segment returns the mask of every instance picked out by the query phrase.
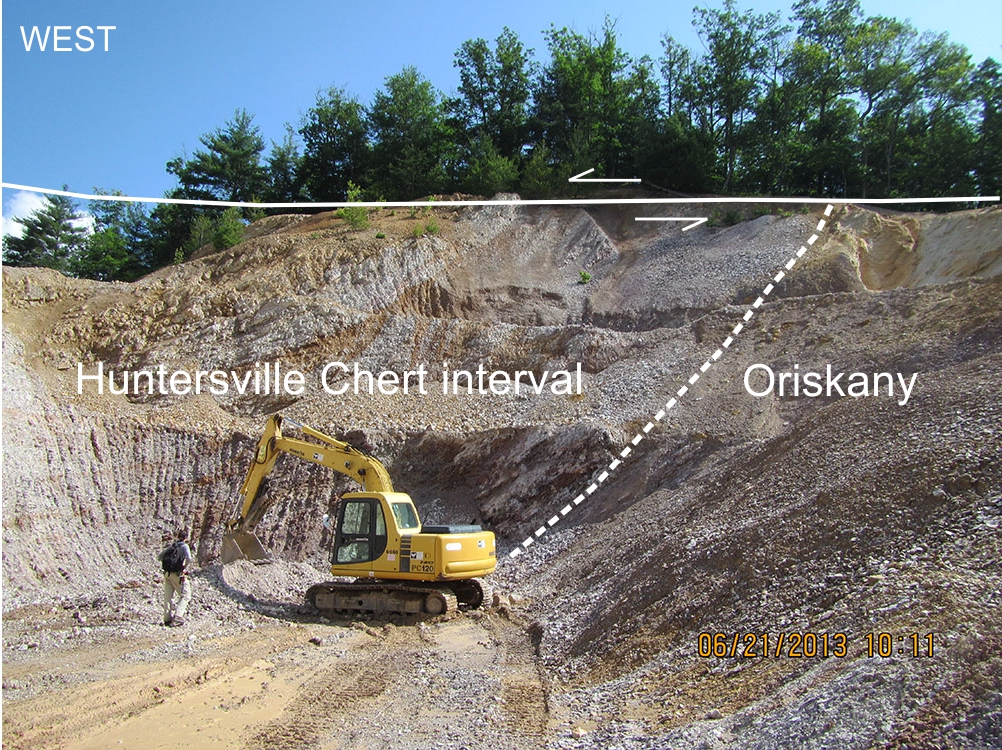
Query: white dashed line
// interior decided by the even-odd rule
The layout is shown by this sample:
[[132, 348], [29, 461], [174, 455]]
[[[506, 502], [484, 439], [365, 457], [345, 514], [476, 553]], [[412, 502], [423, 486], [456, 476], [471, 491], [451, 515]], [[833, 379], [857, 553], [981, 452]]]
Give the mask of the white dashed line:
[[[795, 254], [775, 276], [772, 283], [768, 284], [743, 317], [744, 324], [740, 322], [734, 327], [732, 333], [703, 365], [688, 380], [689, 385], [693, 385], [699, 380], [701, 373], [707, 372], [714, 362], [718, 361], [725, 350], [730, 348], [734, 341], [734, 337], [740, 334], [745, 325], [761, 307], [767, 297], [775, 288], [774, 284], [778, 284], [807, 251], [807, 246], [800, 247]], [[574, 499], [573, 505], [576, 506], [585, 500], [585, 494], [592, 495], [598, 488], [622, 462], [618, 457], [611, 462], [606, 470], [581, 494]], [[654, 417], [654, 421], [660, 422], [688, 391], [688, 386], [684, 385], [677, 390], [677, 398], [673, 397], [667, 403]], [[631, 445], [636, 447], [653, 427], [653, 422], [648, 422], [641, 432], [636, 434], [629, 445], [623, 448], [619, 455], [623, 459], [627, 458], [632, 450]], [[534, 542], [534, 538], [530, 536], [510, 553], [509, 557], [514, 558], [518, 556]], [[549, 528], [554, 526], [571, 511], [572, 507], [569, 503], [560, 512], [560, 516], [554, 515], [548, 522]], [[825, 218], [818, 222], [816, 232], [822, 232], [834, 208], [833, 204], [829, 204], [824, 211]], [[535, 531], [536, 538], [540, 537], [548, 531], [545, 525]], [[808, 245], [813, 245], [819, 238], [818, 234], [814, 234], [806, 241]]]

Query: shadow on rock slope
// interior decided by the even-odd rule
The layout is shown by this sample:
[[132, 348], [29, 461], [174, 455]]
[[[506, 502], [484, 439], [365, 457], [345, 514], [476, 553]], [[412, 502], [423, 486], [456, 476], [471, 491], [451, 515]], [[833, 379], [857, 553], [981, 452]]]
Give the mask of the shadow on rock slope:
[[[398, 486], [413, 494], [427, 521], [475, 520], [497, 529], [503, 550], [511, 550], [581, 492], [721, 342], [761, 290], [818, 222], [812, 214], [775, 215], [684, 234], [668, 227], [636, 228], [623, 212], [509, 206], [475, 210], [435, 207], [440, 231], [420, 236], [414, 217], [376, 211], [371, 232], [353, 232], [332, 215], [271, 217], [249, 228], [245, 242], [124, 285], [77, 281], [40, 269], [4, 269], [4, 608], [80, 592], [114, 588], [143, 577], [151, 554], [179, 520], [192, 529], [203, 564], [215, 560], [223, 522], [234, 513], [247, 457], [266, 415], [277, 411], [351, 439], [385, 459]], [[1000, 728], [1000, 442], [1000, 211], [993, 209], [938, 215], [904, 215], [847, 206], [720, 361], [603, 487], [523, 556], [499, 567], [498, 581], [529, 600], [554, 704], [579, 731], [582, 746], [997, 746]], [[303, 395], [112, 396], [76, 386], [78, 370], [217, 369], [244, 374], [275, 360], [303, 372], [311, 386]], [[316, 468], [285, 461], [274, 477], [279, 500], [260, 530], [268, 546], [285, 558], [322, 563], [329, 540], [320, 519], [348, 484]], [[744, 390], [743, 373], [755, 362], [785, 370], [897, 371], [918, 378], [910, 400], [752, 397]], [[838, 658], [699, 656], [700, 635], [845, 634], [847, 653]], [[552, 372], [582, 365], [582, 393], [451, 393], [442, 370]], [[319, 387], [324, 367], [335, 361], [403, 374], [424, 364], [430, 373], [427, 394], [330, 394]], [[866, 656], [867, 633], [935, 635], [934, 657]]]

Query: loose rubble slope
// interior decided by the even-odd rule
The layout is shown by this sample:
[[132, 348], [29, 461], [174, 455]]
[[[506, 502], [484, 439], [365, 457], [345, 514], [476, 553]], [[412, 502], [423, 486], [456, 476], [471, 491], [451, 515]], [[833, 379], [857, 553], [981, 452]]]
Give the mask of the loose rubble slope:
[[[309, 722], [309, 697], [326, 685], [337, 697], [329, 711], [378, 712], [393, 704], [388, 682], [364, 685], [348, 671], [324, 671], [317, 652], [367, 653], [355, 635], [336, 647], [299, 606], [301, 589], [322, 572], [330, 539], [320, 520], [348, 484], [314, 467], [284, 461], [272, 483], [279, 500], [262, 525], [261, 538], [282, 560], [271, 575], [217, 567], [219, 540], [263, 419], [275, 410], [348, 439], [384, 459], [398, 488], [413, 494], [426, 522], [475, 520], [497, 531], [502, 554], [517, 546], [589, 485], [728, 335], [765, 284], [815, 229], [820, 213], [784, 212], [691, 231], [637, 222], [625, 208], [456, 208], [440, 202], [431, 212], [376, 211], [369, 231], [353, 232], [332, 214], [269, 218], [252, 225], [241, 245], [159, 271], [131, 285], [83, 282], [38, 269], [4, 269], [4, 657], [5, 745], [60, 746], [80, 732], [97, 743], [131, 712], [152, 722], [156, 705], [176, 705], [228, 679], [212, 666], [233, 655], [221, 644], [238, 631], [248, 654], [267, 637], [285, 664], [313, 676], [298, 688], [273, 664], [276, 694], [249, 702], [275, 719], [226, 729], [246, 745], [338, 747], [329, 730]], [[521, 746], [994, 747], [1002, 740], [999, 533], [1002, 493], [999, 463], [1002, 222], [997, 208], [938, 215], [916, 215], [837, 208], [821, 237], [721, 358], [596, 493], [515, 561], [503, 555], [494, 586], [504, 591], [498, 611], [436, 624], [428, 650], [481, 676], [502, 703], [472, 691], [446, 736], [451, 743], [479, 746], [477, 727], [520, 728], [512, 740]], [[582, 367], [582, 394], [445, 394], [434, 379], [427, 394], [331, 395], [315, 384], [332, 360], [401, 373], [418, 367], [547, 372]], [[243, 373], [275, 360], [306, 373], [313, 387], [301, 396], [98, 396], [90, 386], [77, 393], [77, 369], [223, 369]], [[201, 634], [184, 651], [143, 652], [159, 638], [153, 554], [180, 519], [192, 530], [200, 563]], [[756, 362], [782, 369], [902, 372], [917, 383], [907, 405], [888, 398], [753, 398], [744, 390], [743, 373]], [[39, 697], [45, 684], [67, 699], [78, 684], [153, 691], [118, 679], [135, 660], [166, 676], [171, 654], [210, 671], [119, 712], [88, 712], [79, 727], [60, 718]], [[847, 656], [837, 658], [699, 656], [699, 633], [793, 633], [846, 634]], [[866, 633], [934, 634], [935, 656], [866, 657]], [[122, 664], [115, 678], [89, 668], [61, 678], [80, 645]], [[386, 665], [421, 651], [420, 639], [386, 632], [376, 662]], [[435, 738], [437, 705], [417, 694], [413, 724]], [[354, 734], [358, 743], [390, 741], [376, 719]], [[320, 635], [312, 650], [299, 651], [304, 628]], [[477, 640], [497, 648], [498, 660], [477, 657]], [[438, 232], [414, 232], [434, 216]]]

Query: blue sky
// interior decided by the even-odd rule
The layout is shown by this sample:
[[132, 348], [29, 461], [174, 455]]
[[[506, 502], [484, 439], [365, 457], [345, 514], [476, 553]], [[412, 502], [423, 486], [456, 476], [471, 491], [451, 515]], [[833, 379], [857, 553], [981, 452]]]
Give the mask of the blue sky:
[[[256, 0], [177, 0], [167, 3], [108, 0], [8, 0], [2, 4], [2, 181], [90, 193], [95, 186], [137, 196], [160, 196], [175, 183], [163, 168], [168, 159], [199, 148], [199, 136], [222, 125], [239, 107], [250, 111], [267, 141], [282, 139], [286, 121], [297, 127], [302, 114], [314, 103], [318, 90], [333, 85], [343, 86], [367, 102], [388, 76], [412, 64], [448, 94], [458, 83], [452, 55], [464, 40], [479, 37], [493, 39], [507, 24], [544, 60], [545, 46], [541, 32], [552, 24], [586, 31], [600, 29], [606, 14], [615, 19], [622, 47], [634, 56], [660, 53], [660, 37], [667, 32], [698, 50], [699, 42], [691, 27], [693, 5], [722, 5], [722, 0], [612, 3], [608, 0], [560, 0], [556, 2], [389, 2], [373, 3], [309, 0], [281, 4]], [[944, 31], [971, 50], [976, 63], [989, 56], [1002, 60], [1002, 29], [995, 0], [912, 0], [863, 0], [864, 12], [911, 19], [918, 30]], [[56, 26], [94, 27], [92, 52], [25, 51], [21, 28]], [[739, 0], [739, 8], [788, 13], [793, 0]], [[32, 201], [5, 188], [3, 195], [5, 223]], [[90, 44], [75, 37], [61, 43], [65, 47]], [[99, 26], [110, 26], [107, 53]]]

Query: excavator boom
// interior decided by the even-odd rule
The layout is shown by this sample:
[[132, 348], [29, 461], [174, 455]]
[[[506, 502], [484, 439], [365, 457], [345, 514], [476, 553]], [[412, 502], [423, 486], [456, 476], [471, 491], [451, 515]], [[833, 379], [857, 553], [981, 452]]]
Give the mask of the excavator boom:
[[[257, 524], [274, 502], [267, 490], [267, 478], [281, 453], [289, 453], [307, 461], [321, 465], [351, 477], [360, 483], [365, 491], [393, 492], [392, 482], [387, 471], [381, 462], [348, 444], [311, 428], [276, 414], [270, 418], [258, 443], [255, 455], [240, 491], [243, 500], [239, 517], [229, 522], [223, 540], [221, 555], [223, 564], [242, 559], [258, 562], [270, 562], [271, 556], [254, 533]], [[287, 437], [282, 432], [283, 421], [296, 428], [311, 440]]]

